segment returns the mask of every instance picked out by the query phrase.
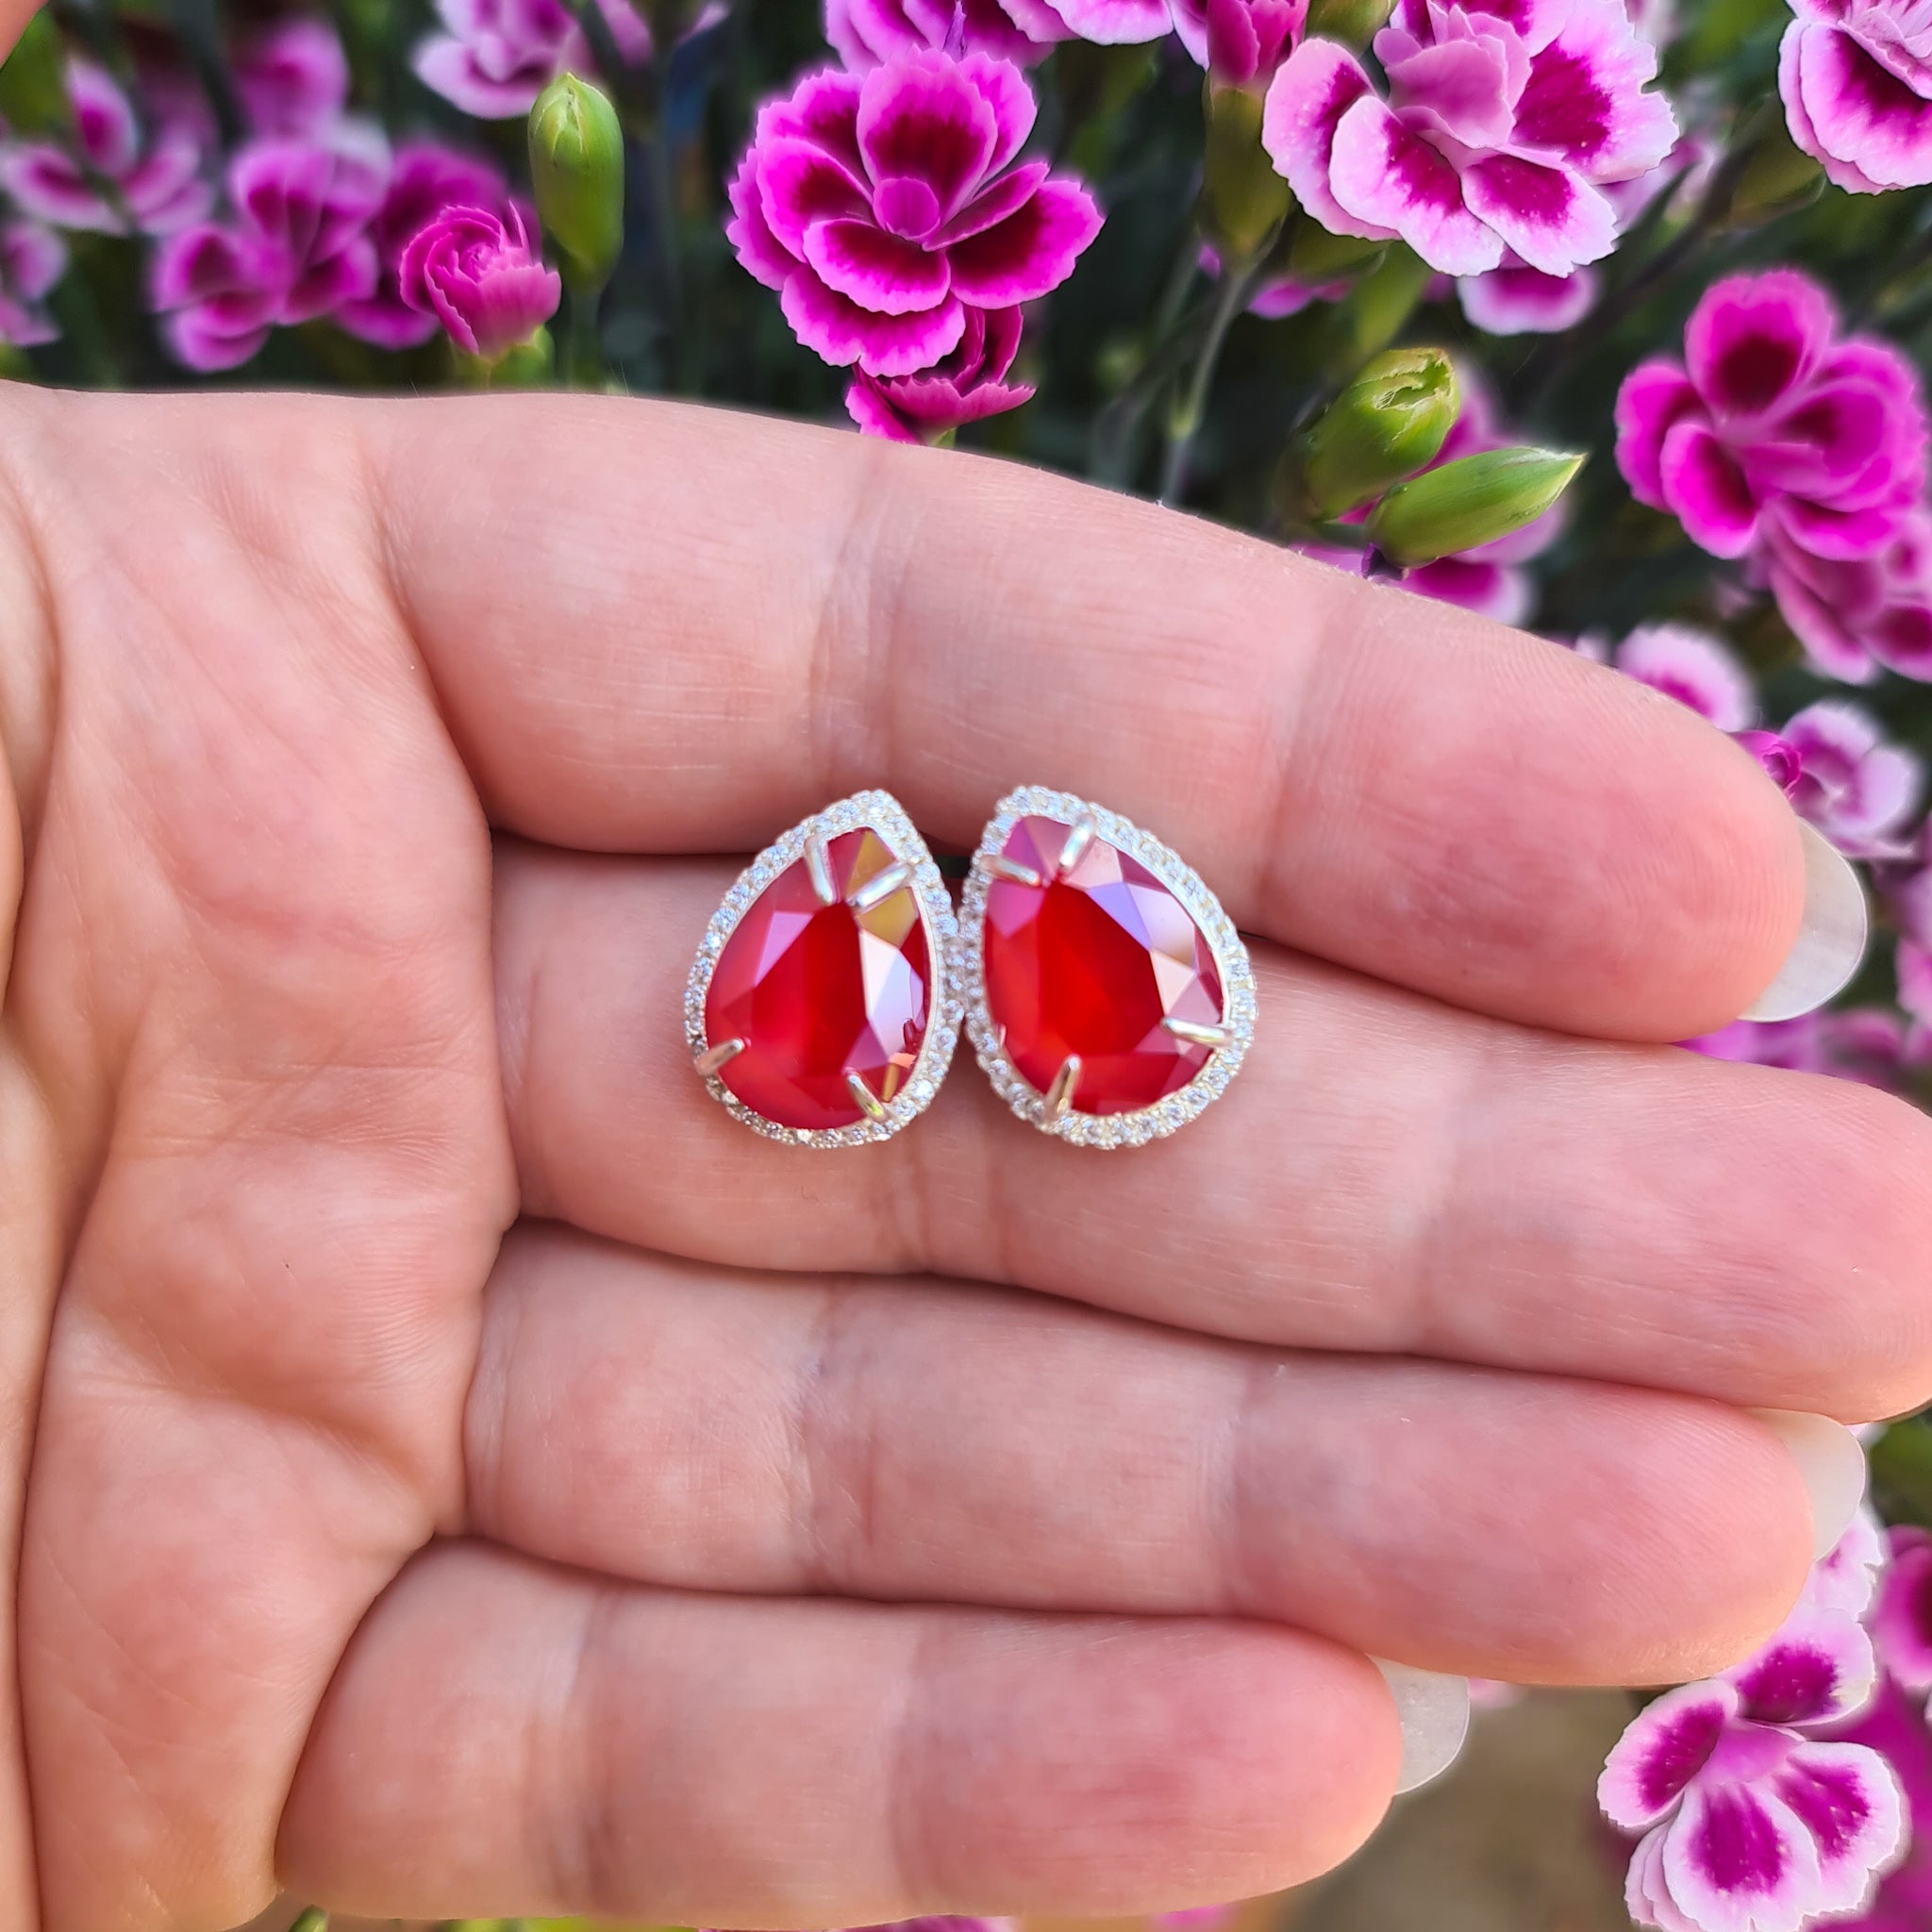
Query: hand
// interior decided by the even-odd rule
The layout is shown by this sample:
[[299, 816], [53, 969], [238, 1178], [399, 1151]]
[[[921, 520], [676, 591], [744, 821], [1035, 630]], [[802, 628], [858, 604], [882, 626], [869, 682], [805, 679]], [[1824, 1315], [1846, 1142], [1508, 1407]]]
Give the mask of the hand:
[[[548, 399], [357, 405], [291, 398], [88, 399], [13, 391], [0, 405], [0, 716], [22, 835], [0, 864], [13, 935], [0, 1081], [5, 1495], [19, 1533], [18, 1687], [0, 1821], [0, 1924], [56, 1932], [208, 1932], [249, 1916], [275, 1888], [381, 1915], [605, 1908], [689, 1924], [842, 1924], [946, 1909], [1108, 1912], [1241, 1896], [1314, 1874], [1372, 1828], [1396, 1779], [1398, 1724], [1368, 1654], [1524, 1681], [1660, 1680], [1720, 1667], [1774, 1626], [1804, 1577], [1813, 1529], [1797, 1464], [1747, 1404], [1869, 1418], [1931, 1392], [1932, 1144], [1918, 1114], [1862, 1088], [1707, 1061], [1658, 1044], [1727, 1020], [1774, 977], [1804, 916], [1797, 823], [1749, 760], [1686, 710], [1564, 652], [1151, 508], [1008, 466], [664, 406]], [[770, 1145], [713, 1107], [688, 1065], [679, 1000], [695, 941], [746, 852], [839, 794], [884, 783], [935, 840], [967, 848], [1002, 791], [1031, 779], [1121, 808], [1175, 845], [1257, 938], [1258, 1041], [1230, 1095], [1175, 1140], [1137, 1155], [1065, 1149], [1014, 1122], [964, 1055], [932, 1114], [885, 1148], [824, 1156]]]

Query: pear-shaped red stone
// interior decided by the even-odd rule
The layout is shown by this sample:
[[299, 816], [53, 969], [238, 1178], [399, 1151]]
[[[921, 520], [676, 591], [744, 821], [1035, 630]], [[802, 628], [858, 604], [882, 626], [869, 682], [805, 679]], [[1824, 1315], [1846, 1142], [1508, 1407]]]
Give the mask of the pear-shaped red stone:
[[984, 936], [984, 969], [989, 1009], [1009, 1057], [1031, 1086], [1043, 1094], [1071, 1056], [1081, 1060], [1070, 1105], [1082, 1114], [1113, 1114], [1150, 1106], [1191, 1081], [1214, 1049], [1179, 1037], [1163, 1024], [1170, 1018], [1209, 1026], [1223, 1024], [1223, 989], [1211, 947], [1186, 907], [1153, 872], [1097, 835], [1064, 871], [1059, 864], [1072, 827], [1052, 818], [1030, 816], [1020, 820], [1002, 846], [1003, 856], [1040, 877], [1038, 887], [995, 877], [988, 887]]
[[855, 1124], [865, 1116], [849, 1085], [855, 1074], [880, 1102], [888, 1103], [901, 1091], [920, 1052], [929, 1012], [929, 949], [920, 901], [911, 885], [902, 886], [862, 911], [847, 902], [853, 893], [898, 861], [876, 832], [862, 828], [828, 840], [825, 853], [835, 903], [822, 903], [804, 858], [787, 867], [747, 908], [716, 959], [706, 1001], [706, 1034], [712, 1046], [736, 1038], [746, 1044], [717, 1074], [725, 1088], [757, 1112], [789, 1128], [827, 1130]]

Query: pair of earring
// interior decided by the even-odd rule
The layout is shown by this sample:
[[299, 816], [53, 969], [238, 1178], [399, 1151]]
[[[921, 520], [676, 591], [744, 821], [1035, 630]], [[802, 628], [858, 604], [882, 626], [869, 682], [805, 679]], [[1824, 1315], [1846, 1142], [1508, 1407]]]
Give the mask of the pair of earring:
[[1028, 786], [1004, 798], [974, 853], [957, 916], [941, 872], [901, 806], [885, 791], [860, 792], [804, 821], [758, 856], [709, 922], [686, 990], [686, 1030], [695, 1067], [716, 1100], [766, 1137], [818, 1148], [890, 1139], [930, 1105], [948, 1069], [962, 1022], [995, 1089], [1022, 1120], [1077, 1145], [1138, 1145], [1185, 1125], [1226, 1088], [1252, 1041], [1256, 996], [1247, 951], [1212, 892], [1173, 852], [1120, 816], [1066, 793]]

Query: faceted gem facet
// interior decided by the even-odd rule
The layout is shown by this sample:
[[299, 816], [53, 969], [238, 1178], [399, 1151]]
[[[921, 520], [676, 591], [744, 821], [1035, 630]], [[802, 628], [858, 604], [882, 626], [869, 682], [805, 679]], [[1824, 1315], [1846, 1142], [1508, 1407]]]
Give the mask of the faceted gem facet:
[[1072, 826], [1054, 818], [1021, 818], [1002, 846], [1002, 856], [1039, 877], [1038, 886], [994, 876], [987, 888], [983, 947], [987, 1006], [1008, 1056], [1030, 1086], [1044, 1095], [1070, 1056], [1081, 1061], [1069, 1104], [1077, 1112], [1101, 1116], [1149, 1107], [1190, 1083], [1215, 1049], [1180, 1037], [1164, 1024], [1169, 1018], [1216, 1027], [1224, 1022], [1224, 989], [1209, 942], [1182, 901], [1145, 866], [1096, 835], [1065, 871], [1059, 868]]
[[926, 1031], [930, 1000], [929, 948], [920, 900], [911, 883], [902, 885], [862, 910], [849, 902], [868, 882], [898, 862], [878, 833], [867, 828], [840, 834], [824, 843], [833, 904], [823, 903], [805, 858], [791, 863], [748, 907], [717, 957], [705, 1004], [706, 1037], [712, 1045], [739, 1038], [746, 1043], [717, 1074], [724, 1087], [756, 1112], [789, 1128], [828, 1130], [852, 1125], [867, 1116], [849, 1086], [854, 1074], [881, 1104], [891, 1103], [908, 1078]]

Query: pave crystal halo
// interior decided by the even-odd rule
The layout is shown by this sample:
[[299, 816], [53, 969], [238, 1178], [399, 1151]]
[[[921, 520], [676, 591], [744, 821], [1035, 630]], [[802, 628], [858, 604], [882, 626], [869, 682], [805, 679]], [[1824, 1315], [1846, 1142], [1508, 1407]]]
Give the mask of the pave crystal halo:
[[908, 1125], [932, 1100], [952, 1058], [962, 1016], [958, 925], [946, 887], [924, 842], [897, 801], [884, 791], [869, 791], [839, 802], [793, 827], [758, 857], [739, 879], [707, 927], [685, 993], [685, 1030], [695, 1068], [714, 1098], [743, 1123], [767, 1138], [818, 1149], [884, 1141]]
[[1174, 852], [1121, 816], [1064, 792], [1025, 786], [1003, 799], [974, 857], [959, 913], [967, 1027], [981, 1065], [1017, 1116], [1074, 1144], [1107, 1148], [1140, 1144], [1174, 1132], [1220, 1096], [1241, 1064], [1253, 1037], [1256, 1008], [1253, 972], [1245, 947], [1212, 891]]

